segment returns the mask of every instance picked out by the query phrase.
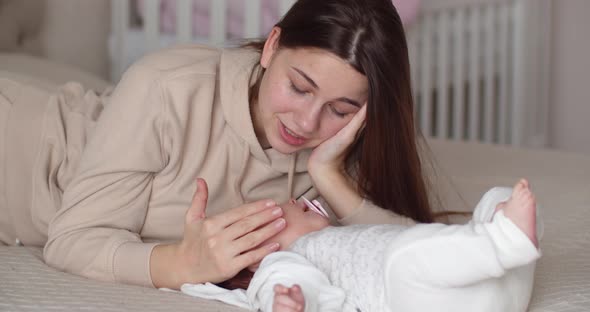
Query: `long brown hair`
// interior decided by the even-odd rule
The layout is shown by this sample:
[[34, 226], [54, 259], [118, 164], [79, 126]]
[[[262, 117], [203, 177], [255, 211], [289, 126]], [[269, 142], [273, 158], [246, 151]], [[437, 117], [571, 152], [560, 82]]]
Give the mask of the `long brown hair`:
[[[391, 0], [298, 0], [276, 25], [281, 31], [278, 43], [279, 48], [318, 48], [331, 52], [347, 62], [368, 79], [369, 89], [366, 125], [362, 134], [351, 148], [346, 161], [348, 172], [356, 176], [358, 190], [365, 197], [378, 206], [421, 222], [433, 222], [434, 217], [430, 205], [417, 146], [417, 131], [414, 120], [414, 104], [411, 87], [410, 69], [406, 38], [401, 20]], [[251, 99], [256, 100], [260, 81], [264, 71], [260, 70], [258, 80], [251, 90]], [[250, 42], [244, 46], [262, 50], [264, 42]]]

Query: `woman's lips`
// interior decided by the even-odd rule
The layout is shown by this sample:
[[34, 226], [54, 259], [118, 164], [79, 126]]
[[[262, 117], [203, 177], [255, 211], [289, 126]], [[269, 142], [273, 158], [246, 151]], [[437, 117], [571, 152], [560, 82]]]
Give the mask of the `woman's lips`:
[[279, 126], [279, 131], [282, 138], [287, 144], [294, 146], [299, 146], [305, 144], [307, 141], [307, 139], [300, 136], [294, 133], [289, 129], [279, 120], [278, 122]]

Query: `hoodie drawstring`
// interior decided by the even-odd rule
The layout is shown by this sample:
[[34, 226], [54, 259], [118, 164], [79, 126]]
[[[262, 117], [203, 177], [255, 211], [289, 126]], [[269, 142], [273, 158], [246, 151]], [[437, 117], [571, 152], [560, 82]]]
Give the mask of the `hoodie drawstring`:
[[293, 198], [293, 192], [294, 184], [293, 186], [294, 179], [294, 175], [297, 159], [297, 153], [293, 153], [289, 164], [288, 178], [287, 201]]
[[[244, 196], [241, 191], [241, 187], [246, 171], [249, 159], [250, 159], [251, 155], [249, 146], [246, 146], [243, 151], [243, 155], [242, 156], [243, 162], [240, 168], [239, 174], [237, 178], [234, 183], [234, 187], [235, 191], [239, 194], [241, 202], [245, 203]], [[293, 198], [294, 182], [294, 178], [297, 160], [297, 153], [293, 153], [289, 161], [287, 190], [286, 197], [282, 202], [286, 202]]]
[[247, 166], [250, 156], [250, 149], [248, 145], [246, 144], [245, 148], [243, 150], [243, 162], [239, 172], [240, 172], [236, 180], [235, 181], [234, 187], [235, 191], [239, 194], [241, 202], [243, 203], [245, 202], [244, 197], [241, 191], [241, 187], [245, 174]]

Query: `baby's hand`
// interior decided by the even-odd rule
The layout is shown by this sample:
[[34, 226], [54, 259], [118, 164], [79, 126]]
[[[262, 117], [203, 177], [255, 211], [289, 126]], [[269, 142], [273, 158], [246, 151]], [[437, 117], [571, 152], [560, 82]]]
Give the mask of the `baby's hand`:
[[286, 287], [282, 285], [278, 284], [274, 286], [275, 297], [274, 295], [273, 312], [279, 312], [304, 311], [305, 303], [305, 299], [302, 292], [300, 287], [298, 285], [294, 285], [291, 287]]

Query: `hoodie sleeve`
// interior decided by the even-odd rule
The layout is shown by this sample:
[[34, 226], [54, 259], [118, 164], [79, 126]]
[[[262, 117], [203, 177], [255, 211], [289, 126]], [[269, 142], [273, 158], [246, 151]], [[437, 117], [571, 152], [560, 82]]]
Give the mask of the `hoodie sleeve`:
[[50, 224], [47, 243], [44, 250], [45, 261], [50, 265], [59, 269], [93, 279], [154, 287], [150, 278], [149, 261], [154, 244], [143, 243], [139, 234], [145, 221], [154, 175], [164, 167], [167, 159], [162, 147], [162, 139], [166, 121], [166, 107], [160, 80], [161, 72], [141, 62], [131, 67], [117, 87], [101, 116], [94, 133], [83, 152], [77, 173], [63, 194], [62, 206]]
[[343, 225], [360, 224], [394, 224], [411, 226], [417, 223], [410, 218], [399, 215], [391, 211], [382, 208], [375, 205], [366, 199], [363, 199], [359, 207], [358, 207], [350, 214], [338, 220], [339, 223]]

